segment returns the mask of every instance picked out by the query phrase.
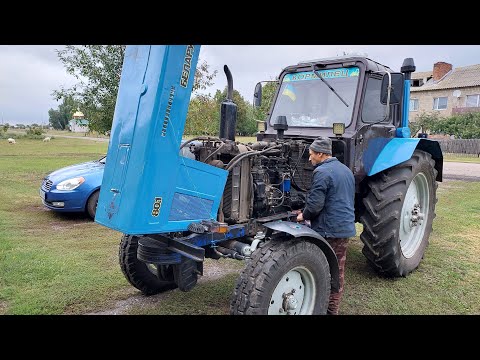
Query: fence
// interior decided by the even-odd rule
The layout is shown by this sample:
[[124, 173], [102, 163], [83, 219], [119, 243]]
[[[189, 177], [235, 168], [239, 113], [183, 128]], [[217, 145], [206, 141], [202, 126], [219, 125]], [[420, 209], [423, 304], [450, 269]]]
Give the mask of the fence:
[[480, 139], [450, 139], [446, 140], [434, 139], [439, 142], [441, 149], [444, 154], [463, 154], [461, 155], [480, 157]]

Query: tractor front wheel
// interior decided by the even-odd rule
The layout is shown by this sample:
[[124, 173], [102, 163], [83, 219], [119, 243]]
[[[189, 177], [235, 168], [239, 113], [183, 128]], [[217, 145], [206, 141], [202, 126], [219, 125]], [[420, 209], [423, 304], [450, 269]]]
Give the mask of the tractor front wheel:
[[283, 241], [269, 241], [259, 249], [255, 251], [237, 281], [231, 303], [231, 314], [236, 315], [297, 315], [326, 314], [330, 295], [330, 270], [328, 262], [322, 250], [314, 244], [300, 239], [294, 239]]
[[141, 237], [124, 234], [122, 237], [119, 249], [119, 261], [122, 272], [131, 285], [132, 285], [146, 295], [151, 295], [163, 292], [177, 287], [173, 275], [173, 270], [171, 266], [148, 264], [141, 261], [137, 258], [138, 241]]
[[437, 171], [434, 167], [435, 163], [430, 154], [420, 150], [416, 150], [410, 159], [372, 178], [368, 184], [369, 192], [363, 200], [365, 209], [360, 219], [363, 225], [363, 231], [360, 238], [364, 245], [362, 251], [371, 266], [377, 271], [385, 276], [394, 277], [405, 276], [417, 268], [423, 257], [432, 228], [433, 220], [435, 216], [436, 192], [438, 185], [436, 181]]

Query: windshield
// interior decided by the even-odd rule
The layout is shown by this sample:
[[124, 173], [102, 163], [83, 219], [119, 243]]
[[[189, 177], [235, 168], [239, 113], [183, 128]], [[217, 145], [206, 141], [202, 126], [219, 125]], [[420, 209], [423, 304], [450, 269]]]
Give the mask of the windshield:
[[332, 127], [334, 123], [344, 123], [347, 127], [351, 121], [358, 81], [359, 67], [348, 67], [316, 71], [346, 102], [348, 106], [323, 82], [319, 78], [313, 71], [286, 74], [283, 79], [279, 94], [275, 103], [270, 120], [270, 125], [274, 125], [278, 116], [286, 116], [288, 125], [295, 127]]

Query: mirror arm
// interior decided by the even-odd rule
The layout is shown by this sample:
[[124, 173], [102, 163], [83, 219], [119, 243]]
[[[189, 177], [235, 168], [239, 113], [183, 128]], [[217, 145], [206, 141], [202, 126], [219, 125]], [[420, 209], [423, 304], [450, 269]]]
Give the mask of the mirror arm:
[[389, 84], [387, 88], [387, 96], [386, 111], [384, 119], [383, 118], [382, 122], [388, 119], [390, 110], [390, 98], [391, 94], [392, 82], [391, 74], [388, 72], [386, 72], [389, 78]]

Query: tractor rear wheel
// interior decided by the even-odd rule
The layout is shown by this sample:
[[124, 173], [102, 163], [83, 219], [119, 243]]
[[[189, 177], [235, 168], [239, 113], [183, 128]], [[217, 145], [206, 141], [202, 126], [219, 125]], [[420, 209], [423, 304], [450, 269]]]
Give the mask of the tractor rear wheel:
[[173, 269], [169, 266], [149, 264], [140, 261], [137, 257], [138, 241], [141, 237], [123, 234], [119, 249], [119, 261], [122, 272], [131, 285], [132, 285], [146, 295], [151, 295], [163, 292], [177, 287], [173, 277]]
[[330, 295], [330, 270], [328, 262], [324, 254], [320, 248], [312, 243], [299, 239], [282, 241], [269, 241], [259, 249], [255, 251], [237, 281], [231, 302], [230, 310], [232, 315], [284, 315], [288, 314], [295, 315], [326, 314]]
[[435, 216], [436, 192], [438, 185], [436, 181], [437, 171], [434, 167], [435, 163], [430, 154], [416, 149], [410, 159], [372, 178], [368, 184], [369, 192], [363, 200], [365, 209], [360, 219], [363, 226], [363, 231], [360, 238], [364, 245], [362, 251], [371, 266], [380, 274], [390, 277], [405, 276], [417, 268], [423, 257], [432, 228], [433, 220]]

